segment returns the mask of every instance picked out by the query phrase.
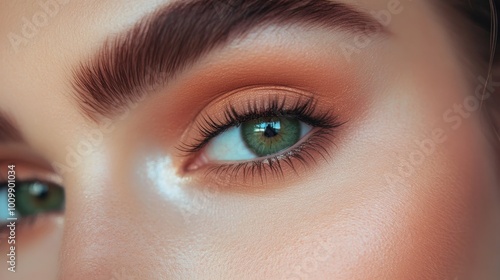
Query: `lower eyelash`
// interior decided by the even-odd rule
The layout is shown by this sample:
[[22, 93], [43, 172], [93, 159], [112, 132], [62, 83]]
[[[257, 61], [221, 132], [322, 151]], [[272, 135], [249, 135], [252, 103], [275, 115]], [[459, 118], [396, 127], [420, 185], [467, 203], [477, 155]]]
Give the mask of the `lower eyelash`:
[[297, 170], [298, 166], [309, 168], [313, 165], [318, 164], [318, 159], [322, 159], [327, 162], [332, 158], [329, 149], [334, 143], [334, 128], [321, 128], [312, 132], [310, 136], [296, 147], [292, 147], [289, 151], [270, 157], [247, 162], [237, 163], [219, 164], [216, 166], [209, 166], [206, 170], [205, 176], [214, 175], [219, 178], [224, 178], [231, 182], [235, 182], [242, 179], [244, 183], [250, 181], [254, 184], [257, 177], [263, 185], [269, 179], [268, 176], [274, 178], [283, 179], [285, 175], [283, 169], [283, 165], [290, 167], [297, 176], [301, 176]]
[[[40, 217], [40, 215], [36, 215], [34, 216], [19, 218], [15, 221], [16, 231], [20, 231], [26, 228], [31, 229], [36, 222], [37, 222]], [[0, 224], [0, 239], [9, 235], [10, 229], [6, 226], [12, 221], [8, 221], [10, 222]]]

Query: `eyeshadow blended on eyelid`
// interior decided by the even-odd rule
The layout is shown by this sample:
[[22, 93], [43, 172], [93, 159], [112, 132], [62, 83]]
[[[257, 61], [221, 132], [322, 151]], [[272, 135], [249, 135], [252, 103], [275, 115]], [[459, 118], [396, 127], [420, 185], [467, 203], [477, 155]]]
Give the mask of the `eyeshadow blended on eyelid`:
[[219, 0], [177, 2], [162, 8], [137, 23], [135, 27], [118, 37], [107, 40], [94, 58], [78, 65], [73, 72], [73, 81], [74, 95], [83, 113], [92, 120], [97, 121], [100, 116], [110, 117], [118, 113], [129, 104], [138, 102], [152, 89], [165, 84], [168, 80], [213, 49], [229, 43], [233, 39], [243, 36], [256, 27], [274, 24], [286, 25], [299, 24], [320, 28], [329, 28], [355, 33], [387, 33], [383, 26], [368, 14], [358, 11], [347, 5], [327, 0], [250, 0], [240, 1], [242, 5], [222, 5]]

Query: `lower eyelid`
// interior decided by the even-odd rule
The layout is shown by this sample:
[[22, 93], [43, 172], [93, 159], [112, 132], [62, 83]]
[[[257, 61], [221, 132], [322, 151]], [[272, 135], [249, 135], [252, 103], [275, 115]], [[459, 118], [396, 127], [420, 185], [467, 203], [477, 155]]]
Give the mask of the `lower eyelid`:
[[[272, 156], [251, 161], [236, 163], [208, 163], [197, 171], [201, 173], [203, 177], [193, 177], [195, 180], [199, 178], [204, 186], [207, 186], [207, 179], [216, 188], [227, 189], [233, 191], [244, 191], [255, 190], [256, 184], [259, 184], [262, 188], [267, 189], [280, 187], [290, 176], [300, 178], [305, 173], [313, 170], [312, 167], [329, 161], [332, 157], [331, 149], [335, 146], [334, 140], [335, 128], [315, 128], [304, 138], [288, 151]], [[268, 185], [273, 181], [273, 185]]]
[[[64, 213], [53, 212], [53, 213], [40, 214], [36, 216], [16, 220], [16, 236], [25, 240], [24, 245], [29, 247], [29, 243], [35, 241], [39, 238], [46, 235], [51, 233], [54, 229], [58, 227], [62, 227], [64, 223]], [[4, 224], [0, 224], [0, 238], [5, 235], [9, 233], [9, 228]]]

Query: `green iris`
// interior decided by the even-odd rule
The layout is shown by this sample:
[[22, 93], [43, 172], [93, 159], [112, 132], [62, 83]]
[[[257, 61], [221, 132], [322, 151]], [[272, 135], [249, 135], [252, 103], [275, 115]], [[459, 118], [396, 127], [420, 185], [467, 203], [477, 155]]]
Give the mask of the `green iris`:
[[34, 182], [24, 182], [20, 183], [15, 187], [16, 201], [16, 211], [23, 217], [36, 215], [41, 213], [52, 212], [61, 212], [64, 208], [65, 197], [63, 188], [54, 184], [46, 183], [36, 181]]
[[282, 117], [272, 117], [268, 118], [261, 118], [243, 123], [241, 127], [241, 135], [248, 148], [256, 155], [260, 157], [271, 155], [289, 148], [296, 144], [301, 139], [301, 126], [300, 121], [294, 119]]

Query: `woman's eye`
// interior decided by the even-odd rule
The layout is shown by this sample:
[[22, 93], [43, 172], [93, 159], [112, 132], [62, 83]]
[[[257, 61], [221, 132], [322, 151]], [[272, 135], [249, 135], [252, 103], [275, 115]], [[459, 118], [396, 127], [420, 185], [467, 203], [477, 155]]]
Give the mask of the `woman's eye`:
[[6, 223], [8, 218], [12, 217], [9, 210], [13, 205], [15, 210], [15, 217], [20, 218], [34, 217], [38, 215], [52, 213], [57, 213], [64, 210], [65, 200], [64, 188], [52, 183], [37, 181], [32, 181], [30, 182], [20, 182], [16, 185], [14, 195], [15, 200], [14, 205], [8, 203], [13, 201], [9, 194], [7, 184], [0, 184], [0, 224]]
[[240, 161], [249, 160], [274, 155], [289, 149], [299, 142], [305, 136], [312, 130], [312, 127], [292, 117], [268, 117], [266, 118], [259, 118], [245, 122], [238, 126], [233, 127], [213, 138], [207, 146], [205, 153], [209, 160], [220, 161]]

